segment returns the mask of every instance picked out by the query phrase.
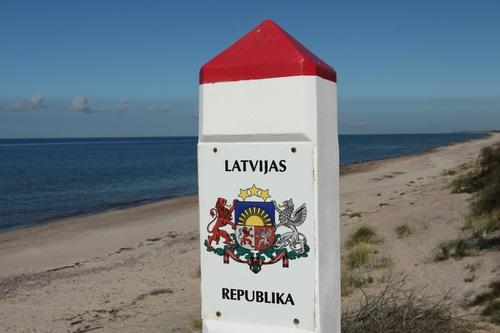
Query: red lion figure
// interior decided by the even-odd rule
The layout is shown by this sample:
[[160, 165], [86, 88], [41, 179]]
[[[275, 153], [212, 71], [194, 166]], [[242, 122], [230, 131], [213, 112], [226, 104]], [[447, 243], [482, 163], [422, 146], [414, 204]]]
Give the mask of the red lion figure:
[[210, 234], [208, 237], [208, 248], [212, 248], [211, 244], [214, 240], [218, 244], [221, 237], [224, 239], [224, 243], [232, 247], [233, 243], [229, 234], [225, 230], [219, 229], [229, 224], [233, 230], [237, 227], [235, 225], [232, 221], [232, 214], [237, 200], [234, 200], [232, 206], [228, 208], [226, 205], [227, 201], [225, 198], [218, 198], [216, 202], [215, 207], [210, 210], [210, 214], [213, 219], [207, 226], [207, 230]]
[[248, 227], [243, 227], [240, 234], [241, 240], [240, 239], [240, 244], [244, 245], [247, 244], [251, 246], [253, 246], [253, 243], [251, 238], [249, 237], [253, 237], [252, 230], [247, 228]]

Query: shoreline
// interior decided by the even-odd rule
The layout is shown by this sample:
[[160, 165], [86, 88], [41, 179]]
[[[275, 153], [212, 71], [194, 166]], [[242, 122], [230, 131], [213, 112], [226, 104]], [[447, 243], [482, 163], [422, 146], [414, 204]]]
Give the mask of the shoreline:
[[[125, 210], [178, 199], [193, 197], [197, 197], [198, 192], [180, 196], [169, 196], [159, 199], [147, 199], [115, 205], [103, 210], [97, 209], [92, 211], [70, 215], [51, 218], [33, 223], [32, 224], [22, 225], [4, 230], [0, 230], [0, 235], [25, 229], [33, 228], [47, 224], [59, 223], [70, 220], [89, 217], [113, 211]], [[388, 158], [368, 160], [340, 166], [339, 171], [341, 176], [372, 170], [382, 164], [391, 161], [396, 161], [407, 158], [421, 156], [443, 148], [473, 141], [484, 140], [494, 136], [494, 131], [485, 132], [485, 136], [481, 138], [461, 141], [449, 143], [450, 144], [429, 149], [419, 152], [407, 155], [402, 155]]]
[[0, 230], [0, 234], [34, 227], [50, 223], [57, 223], [62, 222], [66, 220], [89, 217], [109, 212], [122, 210], [129, 209], [166, 201], [185, 198], [194, 197], [198, 195], [197, 191], [196, 193], [190, 193], [185, 195], [177, 196], [166, 196], [162, 198], [158, 199], [150, 199], [138, 200], [131, 202], [121, 204], [113, 205], [112, 207], [100, 210], [101, 209], [97, 209], [92, 211], [81, 213], [66, 215], [62, 215], [57, 217], [45, 219], [34, 223], [23, 225], [16, 227], [4, 230]]
[[421, 156], [435, 152], [437, 150], [462, 144], [475, 141], [486, 140], [491, 137], [495, 136], [496, 131], [485, 132], [486, 135], [482, 138], [466, 140], [462, 141], [454, 142], [441, 146], [424, 150], [423, 151], [407, 155], [401, 155], [388, 158], [381, 159], [377, 159], [369, 160], [361, 162], [349, 164], [344, 166], [340, 166], [340, 176], [351, 174], [355, 173], [368, 171], [384, 163], [392, 160], [396, 161], [402, 159]]
[[[171, 219], [171, 230], [194, 231], [191, 225], [183, 225], [182, 218], [195, 207], [197, 207], [198, 199], [197, 195], [159, 201], [139, 206], [107, 211], [101, 213], [56, 220], [16, 230], [0, 233], [0, 264], [6, 256], [13, 256], [7, 260], [11, 265], [11, 273], [20, 274], [30, 273], [46, 269], [55, 269], [60, 266], [70, 265], [85, 260], [103, 252], [112, 252], [120, 248], [127, 248], [129, 244], [138, 238], [154, 238], [156, 234], [165, 228], [165, 218]], [[19, 248], [38, 248], [46, 246], [45, 257], [51, 257], [47, 260], [42, 259], [32, 262], [32, 256], [24, 257], [22, 253], [18, 253]], [[85, 244], [85, 237], [91, 237], [97, 235], [95, 241], [99, 245], [89, 249]], [[138, 221], [148, 225], [149, 229], [142, 228]], [[5, 271], [0, 268], [0, 279]], [[162, 216], [161, 212], [168, 212], [167, 216]], [[16, 243], [14, 247], [10, 245]]]
[[[200, 253], [198, 197], [191, 196], [163, 201], [81, 217], [64, 219], [0, 234], [0, 331], [79, 332], [89, 331], [102, 332], [183, 332], [196, 331], [200, 313]], [[500, 141], [500, 132], [486, 138], [440, 147], [429, 152], [357, 165], [340, 179], [340, 219], [341, 255], [346, 256], [350, 248], [345, 246], [352, 234], [361, 226], [373, 228], [383, 241], [370, 245], [377, 255], [388, 260], [392, 265], [369, 272], [374, 282], [368, 289], [373, 291], [384, 274], [404, 272], [413, 286], [419, 288], [427, 285], [430, 295], [440, 295], [452, 288], [451, 299], [455, 302], [469, 302], [499, 276], [500, 268], [496, 252], [486, 250], [469, 257], [436, 262], [433, 258], [434, 251], [441, 242], [459, 237], [469, 209], [471, 195], [467, 194], [452, 194], [448, 186], [454, 177], [446, 171], [461, 171], [461, 166], [475, 162], [481, 148]], [[342, 297], [342, 307], [358, 303], [361, 292], [355, 289], [349, 296]], [[402, 224], [408, 224], [414, 232], [403, 239], [394, 230]], [[477, 315], [481, 309], [456, 309], [464, 314]], [[474, 267], [474, 279], [467, 279], [471, 273], [468, 267]], [[201, 218], [209, 222], [211, 217], [207, 211]]]

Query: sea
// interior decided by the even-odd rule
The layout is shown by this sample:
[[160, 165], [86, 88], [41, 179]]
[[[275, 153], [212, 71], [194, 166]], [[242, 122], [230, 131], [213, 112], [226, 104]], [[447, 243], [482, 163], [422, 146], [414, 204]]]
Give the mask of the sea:
[[[89, 214], [147, 203], [165, 199], [195, 194], [197, 190], [197, 178], [196, 137], [158, 137], [154, 138], [100, 138], [44, 139], [0, 139], [0, 233], [62, 218]], [[340, 163], [344, 165], [414, 154], [445, 145], [485, 137], [487, 133], [472, 133], [364, 135], [339, 135]]]

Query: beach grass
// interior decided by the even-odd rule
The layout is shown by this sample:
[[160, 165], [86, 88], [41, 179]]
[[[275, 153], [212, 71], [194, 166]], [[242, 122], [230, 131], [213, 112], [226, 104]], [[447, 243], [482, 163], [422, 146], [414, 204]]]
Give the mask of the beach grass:
[[488, 317], [491, 322], [496, 324], [500, 324], [500, 301], [494, 301], [485, 308], [481, 313], [484, 316]]
[[467, 193], [472, 194], [472, 198], [469, 214], [465, 221], [463, 229], [464, 234], [461, 238], [441, 243], [436, 250], [435, 261], [447, 260], [450, 257], [460, 258], [468, 255], [475, 249], [479, 250], [493, 246], [500, 241], [497, 231], [500, 230], [500, 143], [493, 146], [483, 148], [480, 152], [479, 157], [474, 166], [465, 170], [463, 174], [454, 179], [451, 185], [452, 193]]
[[342, 333], [390, 332], [396, 333], [411, 332], [448, 332], [461, 333], [472, 332], [474, 325], [456, 314], [454, 310], [454, 304], [450, 302], [447, 296], [439, 297], [432, 297], [424, 290], [413, 288], [408, 288], [405, 279], [401, 278], [395, 280], [391, 279], [374, 295], [363, 293], [362, 299], [357, 307], [343, 310], [342, 315]]
[[344, 259], [341, 266], [341, 296], [346, 297], [350, 295], [354, 292], [355, 288], [360, 288], [365, 287], [374, 282], [374, 280], [369, 271], [358, 269], [353, 269], [346, 264]]
[[478, 306], [483, 306], [483, 310], [481, 311], [481, 315], [487, 317], [489, 321], [496, 324], [500, 324], [500, 280], [497, 280], [489, 284], [489, 290], [482, 292], [475, 296], [474, 300], [467, 305], [471, 307]]
[[360, 227], [350, 236], [348, 243], [348, 247], [352, 247], [361, 243], [369, 244], [378, 243], [382, 241], [380, 237], [379, 237], [374, 229], [368, 226], [364, 225]]
[[452, 169], [448, 169], [450, 170], [445, 170], [443, 173], [443, 175], [448, 176], [453, 176], [457, 174], [457, 171]]
[[409, 225], [405, 223], [400, 225], [395, 228], [395, 232], [396, 232], [399, 238], [402, 238], [409, 235], [413, 234], [413, 230]]
[[198, 329], [196, 330], [201, 330], [202, 328], [202, 323], [203, 323], [201, 318], [196, 318], [192, 320], [192, 324], [193, 328]]
[[473, 251], [473, 246], [472, 248], [471, 242], [465, 239], [456, 239], [454, 240], [445, 241], [439, 244], [435, 250], [435, 261], [443, 261], [448, 259], [451, 257], [458, 259], [471, 255]]
[[367, 244], [362, 243], [354, 245], [347, 256], [347, 262], [348, 266], [352, 269], [356, 268], [360, 268], [368, 263], [369, 256], [372, 254], [372, 250], [369, 248]]
[[471, 230], [474, 237], [485, 237], [500, 229], [500, 145], [498, 144], [492, 147], [486, 147], [481, 150], [480, 155], [475, 167], [471, 170], [455, 179], [452, 184], [452, 193], [473, 193], [473, 198], [469, 217], [467, 220], [465, 227]]
[[372, 244], [380, 243], [382, 240], [373, 228], [364, 225], [356, 229], [350, 237], [347, 243], [349, 251], [342, 257], [342, 294], [346, 296], [352, 293], [355, 288], [361, 288], [373, 283], [373, 278], [370, 273], [373, 270], [385, 268], [392, 266], [393, 262], [391, 258], [379, 254], [376, 250], [372, 248]]

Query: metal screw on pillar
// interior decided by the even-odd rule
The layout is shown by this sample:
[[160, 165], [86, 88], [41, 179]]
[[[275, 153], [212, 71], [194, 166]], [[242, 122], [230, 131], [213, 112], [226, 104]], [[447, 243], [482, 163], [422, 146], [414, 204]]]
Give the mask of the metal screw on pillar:
[[297, 326], [298, 326], [300, 322], [299, 319], [295, 318], [293, 321], [293, 324]]
[[221, 317], [222, 313], [219, 311], [217, 311], [216, 314], [217, 317]]
[[215, 146], [213, 149], [214, 154], [215, 152], [216, 154], [218, 150]]
[[296, 147], [292, 147], [291, 150], [292, 153], [294, 153], [298, 150], [297, 149]]

